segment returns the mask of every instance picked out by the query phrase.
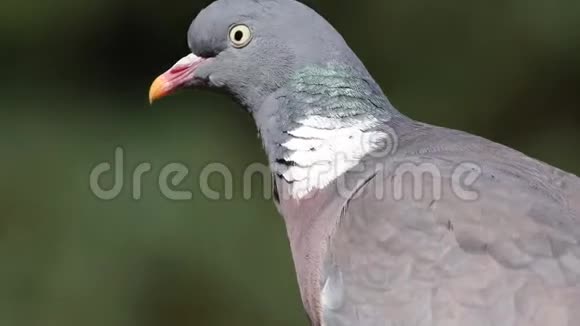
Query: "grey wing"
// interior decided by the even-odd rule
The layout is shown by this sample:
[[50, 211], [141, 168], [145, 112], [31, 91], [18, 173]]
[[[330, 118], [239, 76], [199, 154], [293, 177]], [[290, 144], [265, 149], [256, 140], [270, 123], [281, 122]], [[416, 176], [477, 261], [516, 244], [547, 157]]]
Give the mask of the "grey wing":
[[[528, 158], [507, 148], [499, 147], [494, 155], [486, 158], [479, 177], [470, 189], [477, 191], [477, 198], [464, 198], [453, 186], [459, 156], [464, 160], [470, 154], [462, 153], [453, 158], [453, 153], [436, 154], [391, 162], [346, 204], [327, 254], [322, 285], [323, 326], [355, 325], [374, 326], [455, 326], [571, 326], [580, 324], [580, 182], [578, 178]], [[400, 164], [411, 162], [417, 166], [428, 161], [439, 168], [439, 176], [424, 179], [418, 184], [424, 187], [419, 199], [414, 197], [417, 184], [410, 172], [406, 178], [400, 178]], [[433, 192], [436, 185], [424, 185], [440, 176], [442, 193]]]

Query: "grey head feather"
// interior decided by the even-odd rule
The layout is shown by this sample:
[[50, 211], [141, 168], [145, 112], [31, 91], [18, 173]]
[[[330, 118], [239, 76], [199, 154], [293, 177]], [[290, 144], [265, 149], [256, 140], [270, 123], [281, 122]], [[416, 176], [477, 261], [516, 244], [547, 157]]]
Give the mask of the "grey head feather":
[[[226, 89], [231, 94], [244, 106], [251, 111], [258, 110], [267, 97], [286, 85], [293, 74], [309, 66], [324, 65], [331, 62], [343, 64], [372, 80], [364, 66], [348, 46], [343, 38], [327, 21], [306, 5], [294, 0], [217, 0], [201, 12], [192, 23], [188, 33], [188, 43], [193, 53], [203, 57], [213, 57], [212, 61], [199, 69], [196, 74], [199, 78], [206, 79], [210, 85]], [[245, 24], [252, 30], [253, 40], [245, 48], [235, 48], [230, 45], [227, 37], [230, 27], [236, 24]]]

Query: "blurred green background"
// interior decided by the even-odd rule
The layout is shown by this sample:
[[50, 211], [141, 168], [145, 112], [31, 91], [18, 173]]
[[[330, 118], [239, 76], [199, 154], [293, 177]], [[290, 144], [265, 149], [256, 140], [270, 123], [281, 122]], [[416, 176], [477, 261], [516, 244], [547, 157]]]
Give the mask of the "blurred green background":
[[[57, 0], [41, 2], [3, 0], [0, 9], [1, 73], [0, 96], [0, 326], [67, 325], [307, 325], [299, 297], [283, 224], [272, 203], [262, 198], [258, 181], [253, 200], [242, 200], [241, 174], [248, 163], [266, 161], [251, 118], [226, 97], [202, 92], [189, 92], [164, 100], [151, 109], [146, 102], [150, 81], [188, 52], [185, 34], [192, 18], [208, 1]], [[337, 27], [365, 63], [399, 110], [418, 120], [472, 132], [513, 147], [569, 171], [580, 174], [580, 1], [572, 0], [431, 1], [427, 0], [320, 1], [313, 5]], [[116, 146], [125, 148], [125, 186], [118, 199], [101, 201], [91, 193], [88, 180], [91, 168], [104, 161], [112, 161]], [[222, 162], [233, 170], [236, 187], [233, 200], [205, 200], [197, 187], [199, 170], [209, 162]], [[194, 192], [194, 200], [182, 202], [169, 201], [160, 194], [155, 176], [164, 164], [178, 161], [190, 167], [191, 172], [183, 187]], [[154, 173], [145, 176], [142, 201], [131, 200], [130, 173], [141, 162], [152, 162]], [[105, 184], [112, 182], [112, 175], [106, 175]], [[219, 189], [220, 179], [211, 181]]]

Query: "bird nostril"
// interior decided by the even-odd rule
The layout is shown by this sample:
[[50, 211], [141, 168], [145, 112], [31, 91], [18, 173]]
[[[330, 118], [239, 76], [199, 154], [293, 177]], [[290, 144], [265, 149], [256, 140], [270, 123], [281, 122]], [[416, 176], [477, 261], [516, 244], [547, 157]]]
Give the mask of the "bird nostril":
[[188, 69], [190, 67], [186, 65], [180, 65], [175, 67], [170, 70], [170, 73], [175, 74], [182, 72]]

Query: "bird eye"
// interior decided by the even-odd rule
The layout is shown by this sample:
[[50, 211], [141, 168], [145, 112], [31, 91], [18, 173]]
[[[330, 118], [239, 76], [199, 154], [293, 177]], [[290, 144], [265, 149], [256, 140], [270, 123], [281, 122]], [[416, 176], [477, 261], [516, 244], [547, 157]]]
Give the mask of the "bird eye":
[[229, 34], [229, 38], [234, 47], [239, 48], [244, 47], [249, 44], [252, 38], [251, 30], [248, 26], [240, 24], [241, 25], [235, 25], [230, 29]]

